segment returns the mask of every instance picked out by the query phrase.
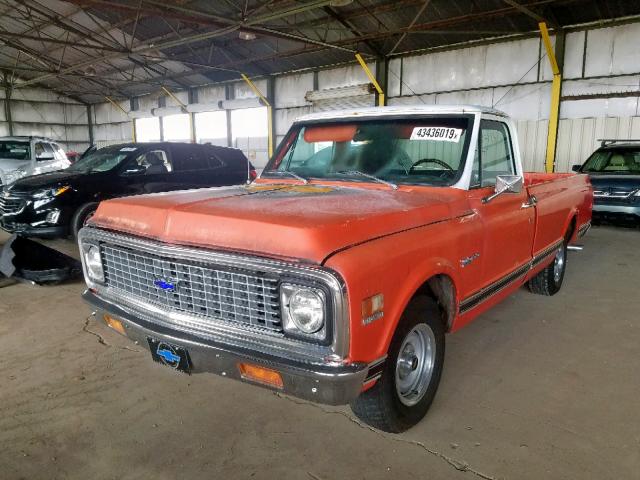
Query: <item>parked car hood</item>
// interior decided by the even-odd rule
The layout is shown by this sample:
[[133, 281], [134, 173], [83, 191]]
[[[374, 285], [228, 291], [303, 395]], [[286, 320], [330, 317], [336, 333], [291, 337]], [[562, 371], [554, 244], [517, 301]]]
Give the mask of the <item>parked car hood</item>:
[[72, 185], [85, 175], [78, 173], [70, 172], [64, 171], [58, 171], [25, 177], [18, 180], [13, 184], [12, 189], [14, 191], [28, 191], [37, 190], [45, 188], [55, 188], [59, 186]]
[[622, 174], [618, 175], [604, 174], [596, 174], [590, 173], [590, 180], [595, 190], [606, 188], [619, 188], [625, 190], [634, 190], [640, 188], [640, 175], [632, 175]]
[[372, 239], [451, 218], [463, 209], [463, 192], [450, 188], [408, 187], [392, 190], [385, 186], [371, 188], [363, 186], [255, 184], [248, 186], [240, 186], [146, 195], [103, 201], [90, 221], [90, 225], [174, 244], [189, 245], [320, 263], [332, 253]]

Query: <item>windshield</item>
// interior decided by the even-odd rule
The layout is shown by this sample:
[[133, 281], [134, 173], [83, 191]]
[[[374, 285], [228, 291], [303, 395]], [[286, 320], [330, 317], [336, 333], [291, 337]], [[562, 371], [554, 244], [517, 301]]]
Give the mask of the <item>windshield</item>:
[[619, 150], [613, 150], [597, 151], [586, 161], [580, 172], [589, 173], [631, 174], [640, 174], [640, 150], [623, 149]]
[[292, 172], [304, 178], [324, 178], [372, 181], [361, 174], [374, 175], [377, 179], [395, 183], [421, 184], [442, 186], [454, 183], [462, 173], [472, 129], [473, 116], [432, 116], [407, 120], [369, 120], [323, 123], [294, 126], [263, 173], [264, 177], [280, 175], [284, 172]]
[[31, 160], [30, 146], [29, 142], [13, 141], [8, 141], [0, 141], [0, 158], [6, 159], [21, 160]]
[[122, 151], [120, 148], [114, 149], [109, 148], [96, 151], [79, 160], [66, 169], [67, 171], [81, 173], [106, 172], [120, 165], [122, 161], [130, 155], [132, 151]]

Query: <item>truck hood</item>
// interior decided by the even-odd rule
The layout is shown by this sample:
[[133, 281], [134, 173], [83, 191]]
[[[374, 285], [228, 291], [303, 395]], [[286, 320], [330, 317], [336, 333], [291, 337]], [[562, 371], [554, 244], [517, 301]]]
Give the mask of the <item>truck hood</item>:
[[462, 211], [453, 204], [464, 201], [462, 192], [452, 188], [406, 187], [397, 190], [361, 187], [316, 185], [255, 184], [248, 186], [215, 188], [176, 193], [155, 194], [109, 200], [101, 203], [90, 225], [153, 239], [166, 243], [199, 246], [213, 249], [237, 251], [266, 256], [321, 263], [332, 253], [366, 241], [409, 229], [449, 219], [455, 216], [454, 211]]
[[590, 174], [589, 177], [594, 189], [597, 190], [605, 188], [617, 188], [627, 190], [634, 190], [640, 188], [640, 175], [636, 175], [622, 174], [618, 175], [604, 174]]

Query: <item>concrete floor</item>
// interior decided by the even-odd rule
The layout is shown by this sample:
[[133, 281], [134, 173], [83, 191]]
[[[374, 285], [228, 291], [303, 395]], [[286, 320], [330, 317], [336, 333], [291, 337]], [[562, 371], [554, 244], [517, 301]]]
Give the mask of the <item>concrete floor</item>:
[[[204, 478], [309, 479], [442, 479], [554, 478], [640, 479], [640, 274], [640, 233], [636, 230], [594, 228], [585, 239], [583, 253], [571, 253], [563, 290], [553, 298], [535, 296], [523, 289], [455, 335], [449, 336], [443, 380], [431, 411], [417, 427], [402, 435], [382, 434], [358, 423], [347, 408], [327, 408], [276, 395], [268, 391], [210, 375], [182, 376], [151, 362], [150, 356], [92, 319], [79, 297], [84, 285], [77, 283], [45, 288], [19, 284], [0, 289], [0, 479], [142, 479]], [[55, 243], [72, 252], [74, 244]]]

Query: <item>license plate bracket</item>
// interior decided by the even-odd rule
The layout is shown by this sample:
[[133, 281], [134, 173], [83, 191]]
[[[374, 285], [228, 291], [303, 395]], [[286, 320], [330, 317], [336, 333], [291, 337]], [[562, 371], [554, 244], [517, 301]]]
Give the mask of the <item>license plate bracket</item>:
[[147, 339], [153, 360], [161, 364], [178, 371], [189, 374], [191, 372], [192, 366], [191, 360], [187, 349], [167, 342], [149, 337]]

